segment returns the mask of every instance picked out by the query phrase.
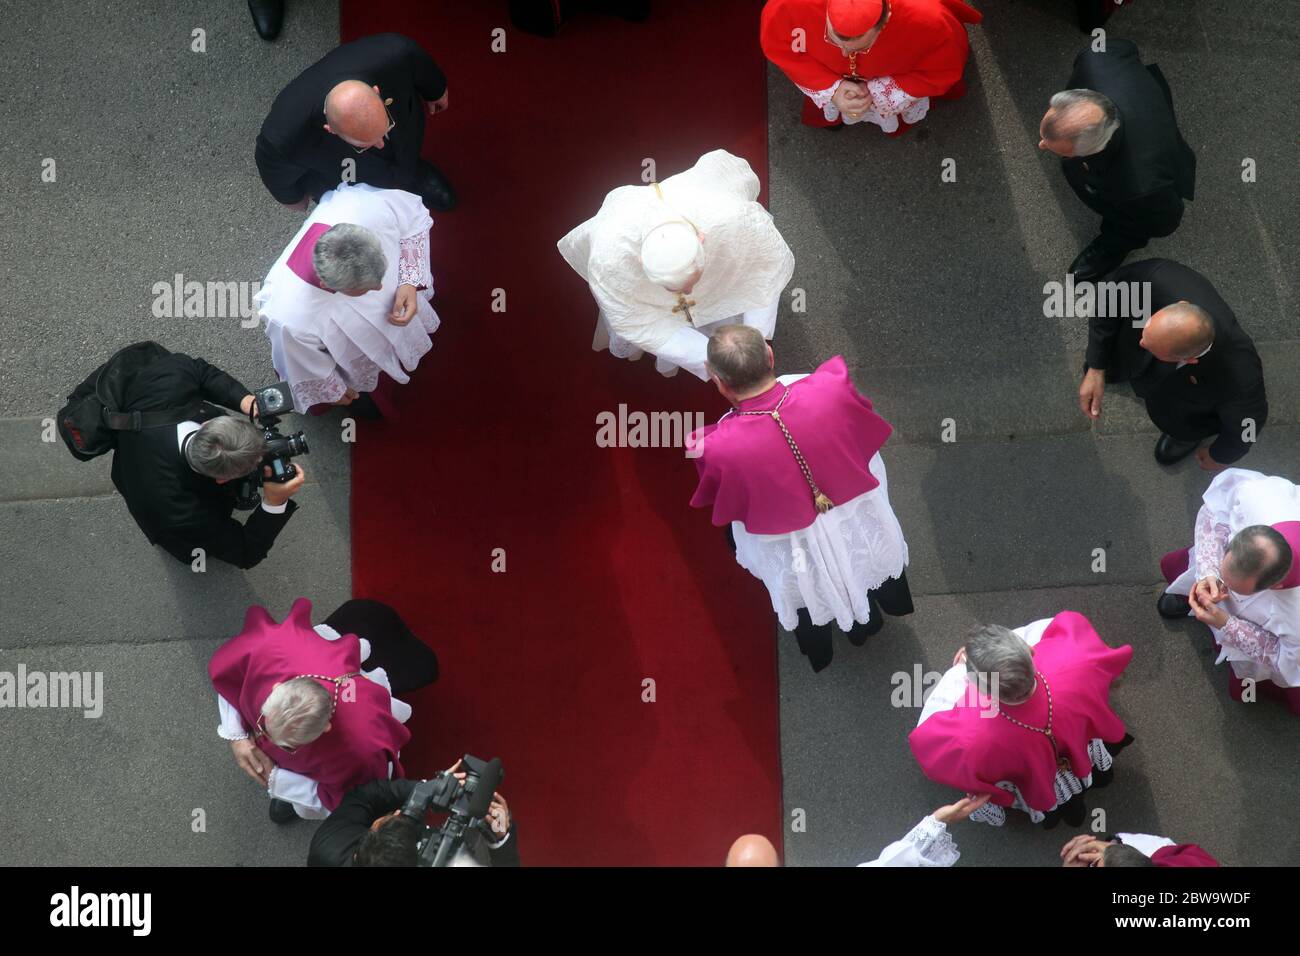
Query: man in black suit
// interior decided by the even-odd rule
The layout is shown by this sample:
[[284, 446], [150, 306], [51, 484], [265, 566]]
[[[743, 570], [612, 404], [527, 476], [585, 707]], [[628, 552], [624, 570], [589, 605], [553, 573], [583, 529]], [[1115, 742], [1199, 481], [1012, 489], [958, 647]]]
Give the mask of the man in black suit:
[[276, 99], [257, 136], [255, 158], [264, 185], [279, 202], [300, 209], [346, 180], [417, 193], [432, 210], [449, 210], [456, 202], [450, 185], [438, 170], [420, 158], [426, 113], [435, 114], [448, 107], [448, 85], [441, 70], [416, 42], [397, 33], [372, 35], [338, 47], [294, 79]]
[[266, 482], [261, 502], [244, 524], [232, 518], [239, 480], [261, 466], [265, 445], [261, 432], [249, 420], [230, 416], [215, 404], [249, 413], [255, 397], [232, 377], [201, 360], [173, 352], [134, 373], [124, 391], [124, 411], [193, 410], [178, 424], [118, 432], [111, 473], [114, 485], [126, 501], [132, 517], [151, 542], [186, 564], [196, 561], [195, 549], [201, 549], [204, 559], [213, 558], [249, 569], [265, 558], [274, 541], [298, 506], [290, 499], [302, 487], [304, 475], [300, 462], [294, 462], [298, 475], [285, 484]]
[[1193, 199], [1196, 156], [1178, 131], [1170, 90], [1157, 66], [1143, 66], [1136, 45], [1124, 39], [1109, 39], [1104, 52], [1082, 51], [1076, 58], [1067, 89], [1054, 95], [1040, 125], [1040, 148], [1062, 157], [1062, 168], [1071, 187], [1085, 204], [1102, 216], [1100, 233], [1076, 258], [1068, 270], [1080, 281], [1095, 281], [1116, 268], [1132, 250], [1144, 247], [1152, 237], [1170, 236], [1180, 224], [1186, 200]]
[[[313, 835], [308, 856], [308, 866], [416, 866], [418, 861], [417, 844], [423, 830], [414, 820], [402, 815], [401, 810], [418, 781], [398, 779], [373, 781], [349, 792]], [[468, 858], [479, 859], [486, 857], [487, 864], [495, 867], [520, 865], [516, 831], [504, 799], [496, 794], [487, 818], [471, 827], [455, 865]]]
[[[1160, 464], [1173, 464], [1195, 451], [1201, 468], [1217, 473], [1246, 455], [1266, 421], [1268, 409], [1261, 361], [1252, 341], [1209, 281], [1192, 269], [1166, 259], [1149, 259], [1125, 266], [1110, 275], [1105, 283], [1148, 283], [1150, 319], [1143, 326], [1135, 309], [1115, 311], [1128, 314], [1096, 315], [1090, 319], [1084, 378], [1079, 391], [1080, 409], [1091, 418], [1099, 417], [1106, 382], [1129, 381], [1162, 433], [1154, 450]], [[1207, 449], [1199, 447], [1205, 439], [1219, 436]], [[1140, 297], [1130, 294], [1129, 303]]]

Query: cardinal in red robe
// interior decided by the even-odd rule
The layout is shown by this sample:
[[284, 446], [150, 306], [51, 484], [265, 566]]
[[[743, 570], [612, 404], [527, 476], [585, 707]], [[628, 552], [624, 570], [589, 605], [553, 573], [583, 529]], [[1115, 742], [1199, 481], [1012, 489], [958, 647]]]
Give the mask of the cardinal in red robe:
[[871, 122], [890, 135], [898, 135], [927, 115], [931, 97], [956, 98], [965, 93], [962, 75], [970, 48], [964, 24], [980, 22], [983, 16], [960, 0], [769, 0], [762, 13], [761, 42], [765, 55], [785, 73], [805, 95], [803, 122], [809, 126], [838, 128], [845, 124]]

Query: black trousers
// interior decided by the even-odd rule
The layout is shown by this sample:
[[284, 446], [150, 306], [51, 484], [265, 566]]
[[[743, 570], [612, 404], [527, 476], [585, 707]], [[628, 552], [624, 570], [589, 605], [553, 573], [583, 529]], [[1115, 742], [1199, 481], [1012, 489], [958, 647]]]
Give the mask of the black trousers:
[[[914, 608], [904, 568], [898, 578], [890, 578], [879, 587], [868, 592], [872, 619], [866, 624], [856, 623], [847, 636], [850, 642], [860, 647], [868, 637], [878, 632], [884, 625], [884, 614], [897, 617], [913, 613]], [[794, 632], [800, 651], [807, 657], [814, 672], [819, 672], [829, 665], [833, 656], [833, 632], [839, 627], [833, 622], [814, 626], [807, 610], [801, 607], [798, 612], [799, 622]]]
[[341, 634], [353, 634], [370, 642], [371, 654], [362, 665], [367, 671], [382, 666], [389, 679], [393, 696], [399, 697], [433, 683], [439, 675], [438, 661], [434, 652], [412, 633], [394, 609], [382, 602], [366, 599], [352, 599], [342, 605], [323, 622]]
[[[856, 624], [847, 637], [856, 646], [861, 646], [868, 637], [878, 632], [883, 626], [883, 612], [895, 616], [903, 616], [913, 613], [914, 609], [904, 567], [898, 578], [891, 578], [879, 587], [868, 592], [871, 619], [868, 624]], [[798, 623], [794, 632], [801, 653], [808, 657], [814, 672], [819, 672], [829, 665], [833, 656], [832, 628], [836, 626], [833, 622], [815, 626], [806, 608], [799, 608]], [[731, 526], [727, 524], [724, 534], [734, 555], [736, 546]]]
[[1082, 202], [1102, 217], [1100, 233], [1104, 245], [1113, 252], [1126, 254], [1147, 245], [1152, 235], [1151, 230], [1123, 209], [1103, 202], [1097, 194], [1090, 189], [1084, 174], [1074, 163], [1067, 163], [1063, 168], [1067, 181]]

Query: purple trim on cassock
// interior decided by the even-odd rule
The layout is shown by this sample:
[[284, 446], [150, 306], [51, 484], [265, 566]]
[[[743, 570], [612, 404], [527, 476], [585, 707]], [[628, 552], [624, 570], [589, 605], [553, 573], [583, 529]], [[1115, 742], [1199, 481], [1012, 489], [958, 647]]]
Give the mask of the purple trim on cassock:
[[332, 294], [336, 291], [323, 287], [314, 267], [312, 259], [314, 248], [321, 235], [333, 227], [329, 224], [317, 223], [310, 226], [298, 244], [290, 254], [285, 264], [291, 272], [310, 285]]

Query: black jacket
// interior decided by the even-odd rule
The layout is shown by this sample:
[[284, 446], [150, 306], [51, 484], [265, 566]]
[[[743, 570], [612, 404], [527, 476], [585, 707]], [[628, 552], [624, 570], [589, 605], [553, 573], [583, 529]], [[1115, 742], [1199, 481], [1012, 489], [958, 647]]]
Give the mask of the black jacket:
[[1107, 382], [1127, 381], [1144, 401], [1154, 422], [1173, 437], [1187, 440], [1219, 435], [1208, 451], [1216, 462], [1229, 464], [1245, 456], [1251, 445], [1242, 439], [1245, 419], [1253, 420], [1257, 434], [1267, 419], [1268, 409], [1261, 361], [1251, 339], [1209, 281], [1190, 268], [1166, 259], [1148, 259], [1124, 266], [1106, 277], [1109, 282], [1150, 282], [1150, 314], [1183, 299], [1209, 312], [1215, 324], [1215, 339], [1211, 349], [1194, 364], [1182, 365], [1159, 361], [1139, 344], [1143, 329], [1134, 327], [1131, 316], [1095, 316], [1090, 319], [1086, 367], [1105, 371]]
[[1183, 214], [1183, 200], [1193, 200], [1196, 157], [1179, 132], [1168, 85], [1157, 65], [1143, 66], [1136, 44], [1124, 39], [1109, 39], [1104, 54], [1087, 49], [1078, 54], [1066, 88], [1092, 90], [1104, 94], [1117, 105], [1122, 122], [1105, 149], [1093, 156], [1064, 158], [1061, 162], [1068, 180], [1083, 201], [1095, 210], [1144, 236], [1167, 236], [1177, 229]]
[[[297, 505], [291, 500], [283, 514], [271, 514], [258, 506], [243, 525], [233, 517], [237, 482], [221, 484], [192, 470], [179, 450], [176, 425], [166, 425], [135, 432], [118, 432], [111, 473], [113, 483], [125, 500], [132, 516], [149, 540], [186, 564], [193, 562], [193, 549], [202, 548], [207, 556], [248, 569], [263, 560]], [[124, 411], [143, 411], [190, 407], [197, 409], [191, 420], [203, 421], [224, 413], [205, 401], [236, 410], [248, 391], [239, 381], [201, 360], [175, 352], [137, 372], [126, 387]]]
[[[402, 808], [418, 780], [395, 779], [373, 781], [351, 790], [314, 834], [310, 845], [308, 866], [352, 866], [354, 855], [361, 841], [375, 820]], [[497, 867], [520, 865], [517, 841], [517, 829], [512, 823], [507, 841], [499, 849], [489, 849], [491, 865]]]
[[[372, 35], [338, 47], [291, 81], [275, 100], [256, 140], [255, 158], [264, 185], [282, 203], [295, 203], [308, 194], [316, 199], [341, 183], [345, 160], [355, 161], [355, 181], [381, 188], [411, 189], [416, 181], [426, 113], [425, 102], [440, 99], [448, 87], [442, 71], [415, 41], [396, 33]], [[344, 140], [325, 130], [324, 102], [329, 91], [340, 82], [356, 79], [379, 88], [381, 97], [393, 100], [387, 108], [395, 124], [384, 147], [359, 153]]]

